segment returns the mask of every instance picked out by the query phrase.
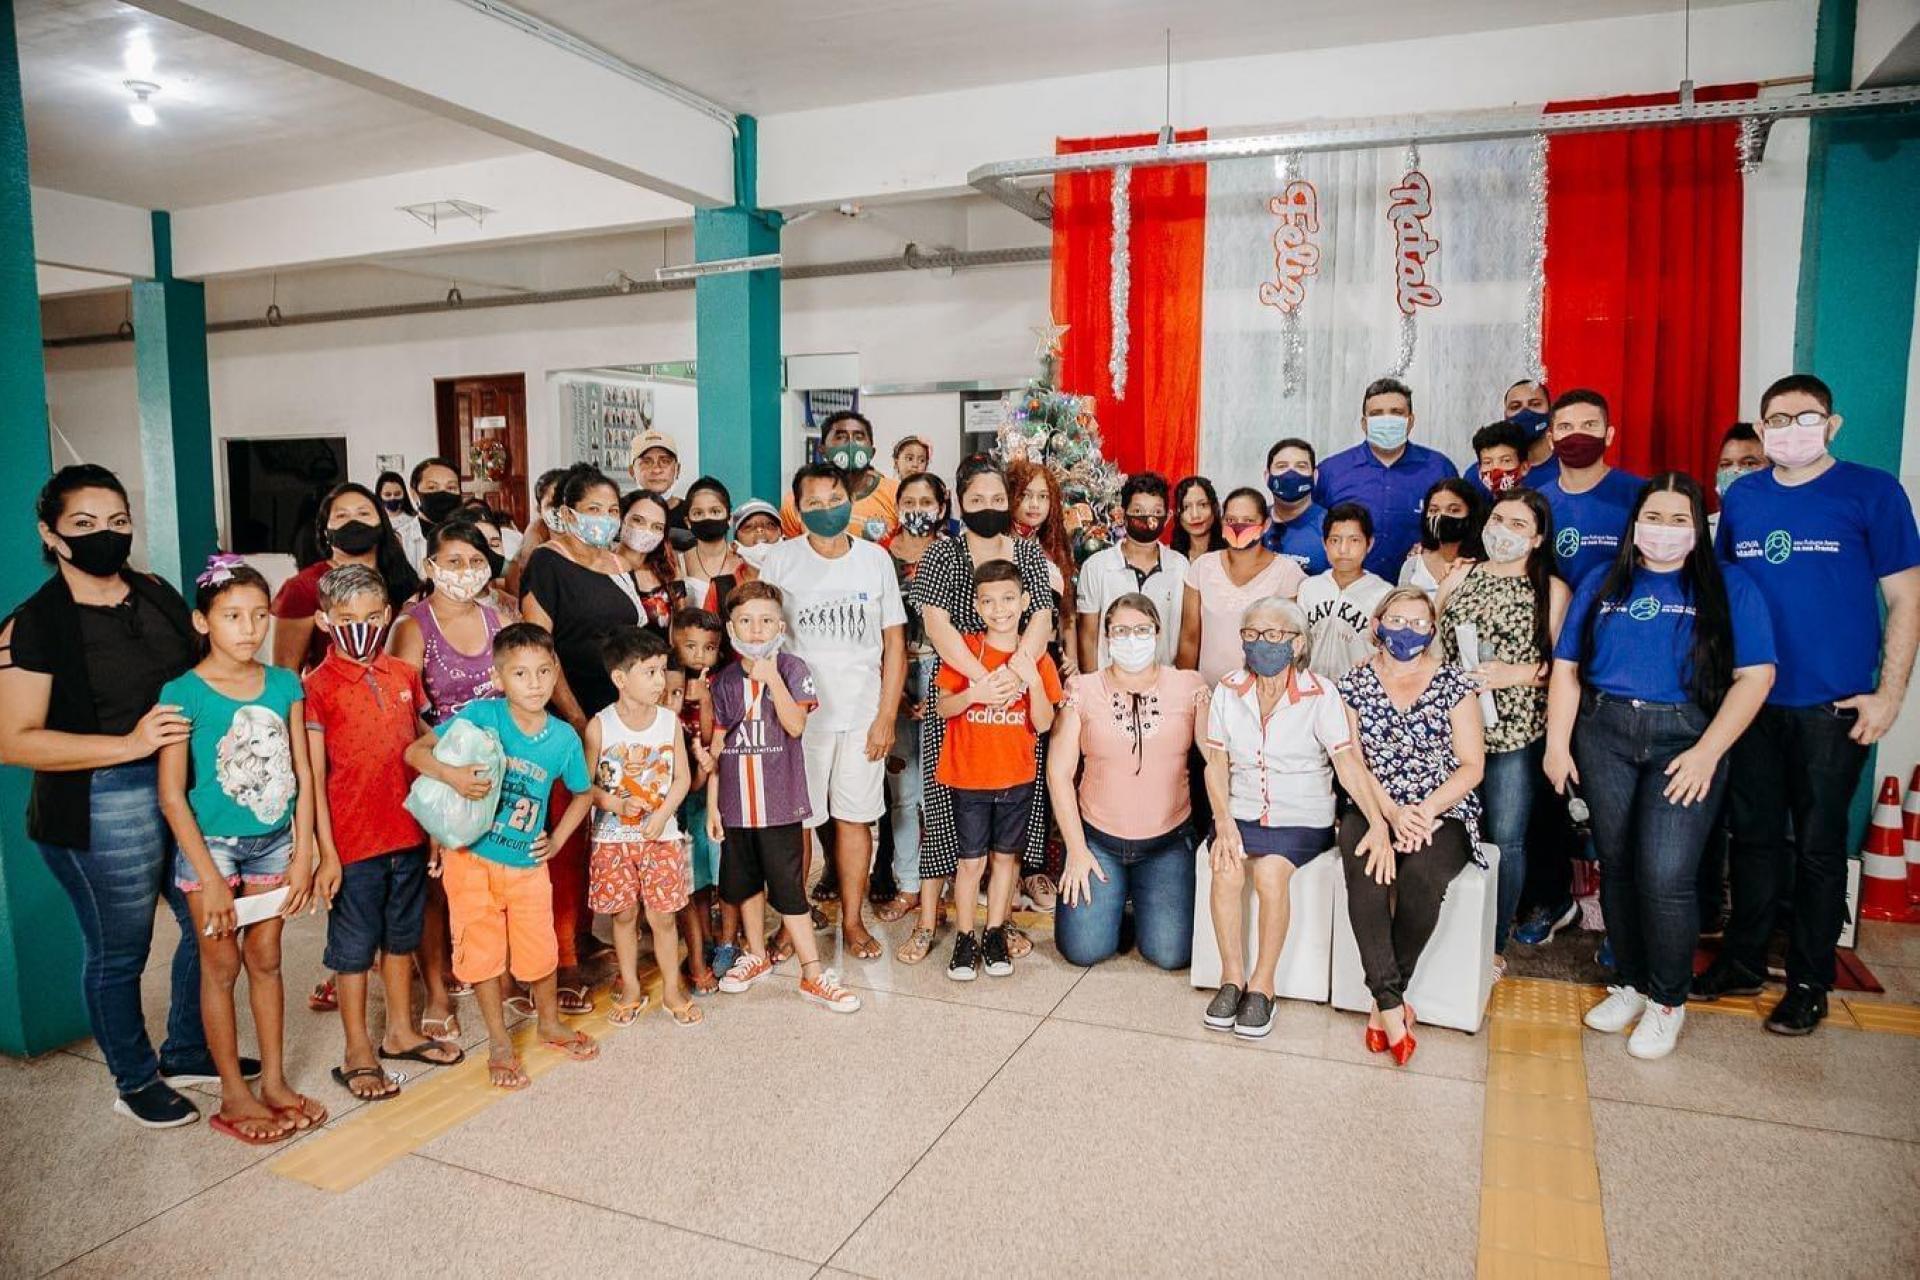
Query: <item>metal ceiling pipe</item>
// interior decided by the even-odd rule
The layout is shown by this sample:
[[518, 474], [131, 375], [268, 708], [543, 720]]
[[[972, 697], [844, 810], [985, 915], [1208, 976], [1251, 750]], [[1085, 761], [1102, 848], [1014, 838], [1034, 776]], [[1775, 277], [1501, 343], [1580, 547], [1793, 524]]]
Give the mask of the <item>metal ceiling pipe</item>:
[[[478, 310], [644, 295], [692, 289], [693, 280], [634, 280], [626, 285], [604, 284], [569, 289], [463, 298], [457, 305], [440, 300], [307, 312], [294, 312], [207, 324], [206, 333], [215, 334], [359, 320], [471, 312]], [[911, 246], [903, 253], [891, 256], [783, 267], [782, 281], [807, 280], [917, 270], [950, 270], [1047, 262], [1051, 256], [1051, 246], [925, 253]], [[114, 331], [44, 339], [43, 347], [53, 349], [101, 345], [133, 341], [131, 332]]]

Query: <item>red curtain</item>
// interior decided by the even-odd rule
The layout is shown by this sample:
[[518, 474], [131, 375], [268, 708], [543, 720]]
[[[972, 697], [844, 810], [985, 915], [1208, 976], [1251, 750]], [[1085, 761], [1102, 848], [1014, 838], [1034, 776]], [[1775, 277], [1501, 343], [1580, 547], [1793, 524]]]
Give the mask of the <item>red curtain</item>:
[[[1060, 389], [1094, 396], [1107, 456], [1128, 473], [1150, 468], [1174, 481], [1194, 471], [1197, 454], [1206, 191], [1205, 165], [1135, 168], [1130, 181], [1128, 356], [1124, 398], [1113, 396], [1109, 366], [1112, 336], [1110, 300], [1112, 231], [1111, 172], [1058, 175], [1054, 189], [1052, 303], [1055, 322], [1068, 325], [1058, 377]], [[1152, 144], [1154, 134], [1058, 140], [1059, 154]], [[1205, 130], [1178, 133], [1178, 141], [1203, 140]]]
[[[1711, 481], [1721, 434], [1738, 417], [1741, 335], [1743, 184], [1737, 165], [1737, 123], [1716, 123], [1552, 136], [1548, 145], [1547, 252], [1543, 324], [1544, 364], [1555, 392], [1586, 386], [1608, 397], [1617, 433], [1612, 462], [1639, 476], [1674, 468]], [[1572, 111], [1672, 103], [1676, 95], [1665, 94], [1549, 104], [1548, 111]], [[1703, 88], [1700, 100], [1751, 98], [1758, 86], [1747, 84]]]

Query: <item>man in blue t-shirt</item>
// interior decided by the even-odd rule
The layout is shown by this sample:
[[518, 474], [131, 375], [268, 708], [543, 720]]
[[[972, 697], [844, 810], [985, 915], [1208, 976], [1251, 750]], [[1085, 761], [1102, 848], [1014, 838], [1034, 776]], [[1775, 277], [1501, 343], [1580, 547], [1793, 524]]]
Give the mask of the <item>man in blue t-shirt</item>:
[[1766, 705], [1732, 751], [1730, 792], [1732, 912], [1718, 961], [1694, 980], [1694, 999], [1760, 993], [1767, 938], [1779, 904], [1790, 896], [1793, 919], [1787, 962], [1787, 993], [1766, 1019], [1767, 1030], [1786, 1035], [1810, 1034], [1825, 1015], [1835, 972], [1834, 952], [1845, 911], [1849, 806], [1870, 746], [1885, 734], [1900, 711], [1920, 638], [1920, 537], [1909, 498], [1893, 475], [1833, 458], [1828, 449], [1841, 424], [1829, 387], [1812, 375], [1794, 374], [1776, 381], [1762, 397], [1759, 430], [1771, 469], [1750, 473], [1726, 489], [1717, 538], [1719, 554], [1748, 572], [1767, 601], [1778, 652], [1777, 676]]
[[[1511, 385], [1504, 394], [1502, 406], [1503, 420], [1519, 428], [1522, 436], [1522, 452], [1520, 460], [1526, 468], [1521, 484], [1537, 489], [1556, 477], [1560, 470], [1549, 431], [1551, 395], [1546, 382], [1523, 379]], [[1499, 491], [1483, 475], [1481, 462], [1476, 460], [1465, 474], [1465, 478], [1491, 494]], [[1476, 440], [1476, 454], [1481, 448]]]
[[1323, 529], [1326, 511], [1311, 499], [1317, 468], [1317, 455], [1311, 443], [1291, 436], [1274, 444], [1267, 455], [1267, 486], [1272, 498], [1270, 523], [1262, 535], [1262, 544], [1270, 550], [1294, 560], [1309, 577], [1328, 568]]
[[1435, 481], [1458, 476], [1454, 464], [1438, 451], [1409, 442], [1414, 420], [1411, 389], [1398, 379], [1387, 377], [1372, 382], [1363, 393], [1361, 423], [1366, 440], [1332, 456], [1320, 466], [1312, 493], [1313, 502], [1328, 510], [1342, 502], [1355, 502], [1368, 509], [1375, 526], [1375, 541], [1364, 568], [1390, 581], [1397, 580], [1401, 565], [1419, 537], [1424, 517], [1425, 494]]
[[1643, 480], [1608, 466], [1604, 455], [1616, 437], [1605, 397], [1589, 388], [1565, 392], [1554, 404], [1549, 432], [1560, 473], [1542, 484], [1528, 480], [1546, 500], [1554, 515], [1554, 549], [1557, 572], [1572, 587], [1577, 588], [1587, 575], [1614, 562]]

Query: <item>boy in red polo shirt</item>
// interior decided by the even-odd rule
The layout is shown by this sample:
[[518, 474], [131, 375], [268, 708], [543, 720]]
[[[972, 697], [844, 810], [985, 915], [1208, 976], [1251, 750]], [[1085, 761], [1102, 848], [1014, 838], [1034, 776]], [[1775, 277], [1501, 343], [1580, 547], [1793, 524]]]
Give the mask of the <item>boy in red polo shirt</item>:
[[[465, 1054], [455, 1043], [424, 1038], [414, 1030], [410, 1007], [413, 954], [420, 944], [428, 869], [427, 837], [404, 805], [411, 780], [403, 752], [422, 733], [425, 698], [416, 670], [379, 650], [391, 616], [384, 581], [371, 566], [348, 564], [332, 569], [319, 580], [317, 626], [332, 639], [325, 657], [304, 676], [309, 749], [316, 786], [316, 820], [321, 860], [314, 887], [330, 904], [324, 964], [335, 973], [346, 1042], [344, 1063], [331, 1071], [337, 1083], [361, 1100], [380, 1100], [397, 1094], [400, 1084], [382, 1069], [379, 1059], [402, 1059], [434, 1065], [457, 1063]], [[387, 1002], [387, 1026], [377, 1056], [366, 1024], [367, 978], [378, 954]]]

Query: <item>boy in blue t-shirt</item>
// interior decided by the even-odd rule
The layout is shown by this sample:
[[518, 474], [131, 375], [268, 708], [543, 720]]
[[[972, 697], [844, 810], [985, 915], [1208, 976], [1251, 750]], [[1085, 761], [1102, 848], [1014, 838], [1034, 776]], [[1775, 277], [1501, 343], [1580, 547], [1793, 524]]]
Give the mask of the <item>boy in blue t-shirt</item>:
[[1546, 499], [1554, 517], [1554, 552], [1559, 576], [1576, 590], [1588, 574], [1615, 561], [1643, 480], [1608, 466], [1604, 454], [1617, 436], [1605, 397], [1592, 389], [1574, 389], [1555, 399], [1549, 431], [1560, 472], [1549, 480], [1528, 482]]
[[[557, 986], [558, 948], [552, 917], [552, 888], [545, 862], [578, 828], [591, 807], [591, 778], [580, 739], [570, 725], [546, 712], [560, 671], [551, 634], [533, 623], [520, 623], [501, 629], [493, 642], [494, 679], [505, 696], [472, 701], [456, 715], [498, 739], [506, 762], [498, 807], [490, 829], [466, 849], [446, 849], [438, 864], [448, 901], [455, 976], [472, 985], [490, 1035], [489, 1066], [492, 1083], [504, 1089], [522, 1089], [531, 1082], [516, 1054], [504, 1020], [502, 978], [510, 966], [514, 977], [532, 990], [541, 1039], [579, 1062], [598, 1056], [593, 1039], [559, 1021]], [[433, 755], [438, 736], [430, 729], [407, 749], [406, 762], [423, 776], [439, 780], [467, 799], [483, 799], [492, 785], [485, 767], [447, 765]], [[570, 802], [549, 835], [545, 813], [555, 778], [571, 793]]]
[[1835, 980], [1835, 947], [1845, 912], [1850, 804], [1870, 746], [1887, 732], [1902, 706], [1920, 635], [1920, 536], [1908, 496], [1893, 475], [1834, 458], [1828, 449], [1842, 422], [1826, 383], [1797, 373], [1774, 382], [1762, 398], [1758, 430], [1772, 468], [1748, 474], [1726, 488], [1717, 538], [1719, 555], [1746, 572], [1766, 600], [1778, 653], [1777, 678], [1759, 715], [1733, 749], [1730, 794], [1732, 910], [1719, 960], [1694, 981], [1694, 999], [1759, 993], [1765, 972], [1765, 945], [1778, 905], [1791, 894], [1793, 923], [1787, 959], [1787, 993], [1766, 1019], [1767, 1030], [1786, 1035], [1810, 1034], [1827, 1012], [1826, 994]]

